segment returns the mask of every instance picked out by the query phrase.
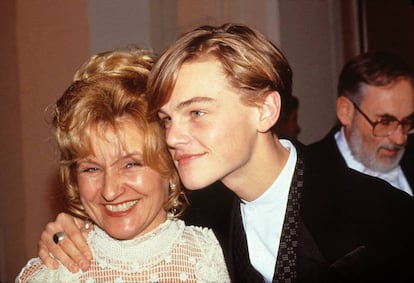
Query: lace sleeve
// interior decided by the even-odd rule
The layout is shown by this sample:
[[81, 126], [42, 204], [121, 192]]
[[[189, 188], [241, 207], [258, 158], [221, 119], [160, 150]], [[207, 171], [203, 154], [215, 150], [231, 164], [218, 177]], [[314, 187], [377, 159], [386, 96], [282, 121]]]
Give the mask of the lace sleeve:
[[21, 271], [17, 277], [15, 281], [15, 283], [20, 283], [29, 282], [30, 278], [32, 278], [41, 268], [42, 267], [42, 263], [40, 259], [38, 258], [31, 258], [26, 265]]
[[198, 282], [230, 282], [229, 275], [226, 266], [222, 250], [212, 230], [210, 229], [196, 227], [195, 232], [199, 234], [197, 238], [198, 238], [203, 255], [199, 262], [197, 264], [195, 271]]
[[24, 283], [28, 282], [33, 283], [47, 283], [70, 282], [74, 282], [78, 281], [79, 277], [77, 273], [72, 273], [68, 270], [61, 264], [59, 268], [55, 270], [50, 269], [43, 264], [40, 258], [32, 258], [21, 271], [17, 277], [14, 283]]

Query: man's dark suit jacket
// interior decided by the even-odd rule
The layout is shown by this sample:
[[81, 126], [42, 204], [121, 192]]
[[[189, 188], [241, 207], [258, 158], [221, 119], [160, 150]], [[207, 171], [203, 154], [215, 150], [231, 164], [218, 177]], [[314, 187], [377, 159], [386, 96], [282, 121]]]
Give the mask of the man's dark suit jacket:
[[[412, 225], [414, 216], [414, 203], [412, 198], [382, 181], [349, 169], [340, 171], [299, 143], [295, 143], [298, 153], [298, 158], [304, 161], [303, 185], [301, 194], [297, 235], [298, 239], [296, 251], [297, 261], [295, 268], [298, 277], [291, 282], [414, 282], [414, 225]], [[239, 199], [221, 184], [217, 183], [203, 190], [193, 191], [189, 194], [190, 207], [184, 217], [187, 223], [209, 227], [213, 229], [222, 247], [228, 268], [233, 282], [263, 282], [262, 276], [251, 266], [248, 256], [247, 244], [236, 240], [243, 229], [240, 219]]]
[[[337, 170], [342, 170], [347, 167], [345, 160], [339, 150], [336, 143], [334, 135], [341, 127], [336, 126], [321, 140], [309, 145], [310, 150], [315, 153], [326, 159], [331, 165], [337, 167]], [[400, 165], [412, 190], [414, 189], [414, 134], [409, 136], [407, 144], [405, 153], [400, 163]]]
[[412, 190], [414, 190], [414, 134], [410, 134], [408, 138], [406, 149], [405, 153], [400, 163], [402, 169]]

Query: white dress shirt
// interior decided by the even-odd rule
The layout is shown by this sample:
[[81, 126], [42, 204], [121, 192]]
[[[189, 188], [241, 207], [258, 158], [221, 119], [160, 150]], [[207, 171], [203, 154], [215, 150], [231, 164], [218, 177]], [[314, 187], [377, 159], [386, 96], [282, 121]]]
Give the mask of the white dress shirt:
[[365, 174], [382, 179], [386, 181], [395, 187], [413, 196], [412, 191], [408, 182], [400, 166], [398, 166], [390, 171], [385, 173], [372, 171], [357, 160], [353, 156], [346, 140], [343, 127], [335, 135], [335, 139], [338, 147], [348, 167]]
[[240, 206], [244, 229], [245, 228], [250, 261], [254, 268], [264, 276], [266, 282], [272, 282], [284, 219], [286, 209], [287, 205], [288, 195], [297, 159], [297, 153], [295, 148], [291, 142], [287, 140], [280, 140], [281, 144], [290, 151], [289, 156], [286, 164], [277, 178], [269, 188], [260, 197], [255, 200], [250, 202], [242, 201]]

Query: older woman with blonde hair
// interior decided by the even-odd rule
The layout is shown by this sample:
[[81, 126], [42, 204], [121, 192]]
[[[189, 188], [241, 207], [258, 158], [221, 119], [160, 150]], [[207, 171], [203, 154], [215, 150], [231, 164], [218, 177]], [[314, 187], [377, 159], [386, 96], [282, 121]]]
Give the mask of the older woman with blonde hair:
[[[60, 153], [60, 172], [67, 208], [70, 213], [95, 224], [86, 239], [94, 257], [88, 270], [72, 273], [62, 264], [55, 270], [49, 269], [38, 258], [32, 259], [20, 273], [15, 282], [208, 282], [228, 282], [229, 278], [222, 251], [212, 231], [208, 229], [187, 225], [177, 218], [184, 210], [187, 203], [181, 188], [179, 178], [165, 142], [163, 130], [158, 123], [147, 120], [147, 102], [144, 94], [148, 73], [154, 58], [149, 52], [136, 50], [108, 52], [93, 57], [75, 74], [75, 80], [57, 101], [53, 119], [55, 134]], [[64, 241], [64, 234], [57, 234], [54, 238], [57, 248], [60, 241]]]

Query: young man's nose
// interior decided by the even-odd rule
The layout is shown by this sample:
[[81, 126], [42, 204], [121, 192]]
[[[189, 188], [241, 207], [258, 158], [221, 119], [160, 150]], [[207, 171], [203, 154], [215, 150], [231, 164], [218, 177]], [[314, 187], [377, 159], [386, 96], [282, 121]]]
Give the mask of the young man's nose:
[[188, 141], [188, 131], [187, 127], [184, 123], [180, 123], [174, 122], [176, 123], [171, 123], [170, 127], [166, 130], [166, 140], [168, 145], [173, 148], [180, 144], [185, 143]]

